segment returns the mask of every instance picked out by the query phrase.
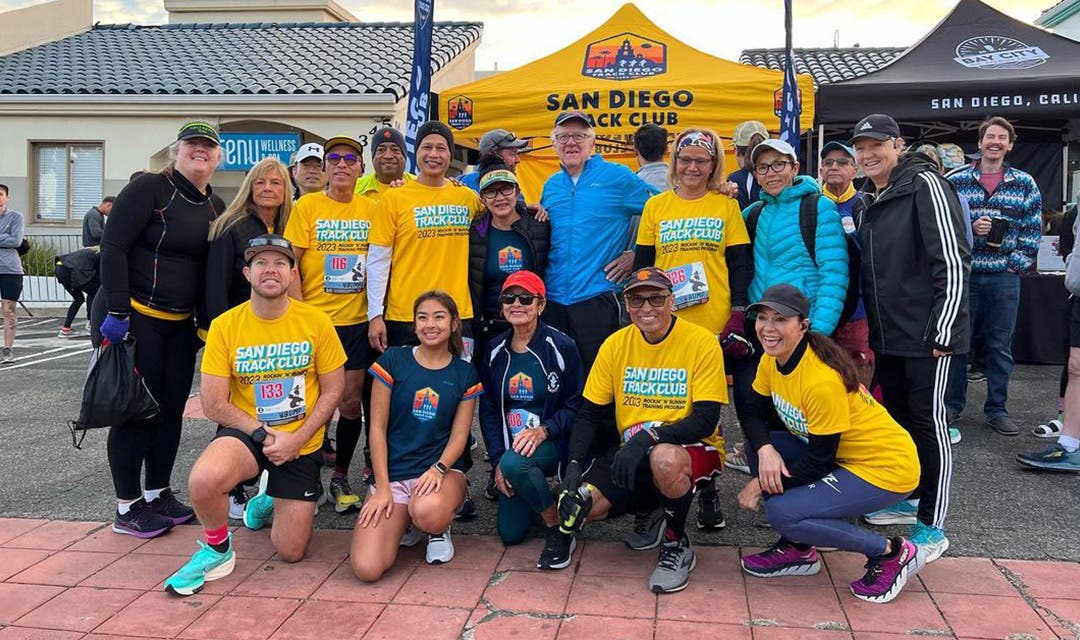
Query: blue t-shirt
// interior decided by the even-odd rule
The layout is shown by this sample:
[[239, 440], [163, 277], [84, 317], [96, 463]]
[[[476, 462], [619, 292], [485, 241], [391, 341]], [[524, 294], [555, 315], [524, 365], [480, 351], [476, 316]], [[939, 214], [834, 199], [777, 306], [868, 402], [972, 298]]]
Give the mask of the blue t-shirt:
[[501, 230], [491, 226], [487, 238], [487, 259], [485, 267], [484, 290], [484, 310], [488, 316], [500, 317], [501, 306], [499, 299], [503, 283], [510, 274], [523, 269], [534, 270], [534, 262], [532, 252], [525, 238], [520, 234], [511, 230]]
[[[369, 370], [376, 380], [388, 386], [391, 390], [387, 435], [389, 481], [400, 481], [419, 477], [438, 460], [450, 438], [453, 421], [460, 400], [474, 399], [482, 394], [483, 390], [475, 369], [462, 359], [454, 357], [447, 366], [437, 370], [426, 369], [415, 360], [414, 347], [395, 347], [387, 350]], [[459, 459], [450, 466], [464, 470], [463, 461]]]
[[539, 427], [547, 397], [547, 380], [538, 358], [530, 353], [517, 353], [509, 349], [510, 359], [502, 391], [503, 397], [503, 406], [506, 412], [505, 418], [511, 440], [524, 428]]

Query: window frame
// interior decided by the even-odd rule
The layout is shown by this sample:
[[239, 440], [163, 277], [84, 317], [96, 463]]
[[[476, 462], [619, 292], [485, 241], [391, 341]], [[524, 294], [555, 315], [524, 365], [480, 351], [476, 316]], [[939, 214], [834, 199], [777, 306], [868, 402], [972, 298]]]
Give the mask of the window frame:
[[[70, 228], [82, 226], [82, 218], [73, 219], [72, 202], [72, 179], [71, 162], [72, 146], [98, 146], [101, 151], [101, 193], [105, 194], [105, 141], [101, 139], [80, 140], [60, 139], [28, 139], [27, 183], [29, 192], [30, 211], [34, 219], [26, 221], [28, 225]], [[67, 165], [65, 175], [66, 179], [67, 211], [64, 220], [40, 218], [38, 212], [38, 193], [37, 189], [40, 178], [38, 171], [38, 147], [51, 147], [64, 146], [66, 153]]]

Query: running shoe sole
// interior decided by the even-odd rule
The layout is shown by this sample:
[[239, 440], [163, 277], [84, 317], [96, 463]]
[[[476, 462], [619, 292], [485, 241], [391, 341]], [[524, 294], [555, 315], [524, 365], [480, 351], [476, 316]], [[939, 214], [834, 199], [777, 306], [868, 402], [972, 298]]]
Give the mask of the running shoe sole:
[[652, 585], [650, 588], [653, 593], [675, 593], [683, 590], [689, 585], [689, 573], [693, 571], [696, 567], [696, 554], [695, 554], [688, 571], [687, 579], [679, 586], [672, 588], [665, 589], [656, 585]]
[[121, 526], [114, 523], [112, 526], [112, 531], [119, 534], [130, 535], [142, 539], [151, 539], [162, 535], [168, 532], [172, 527], [167, 527], [157, 530], [145, 532]]
[[[256, 495], [248, 499], [248, 507], [254, 499], [264, 494], [265, 494], [268, 482], [268, 471], [265, 470], [261, 472]], [[242, 519], [244, 526], [250, 530], [256, 530], [249, 521], [248, 514], [248, 510], [245, 506], [244, 514]], [[317, 510], [317, 502], [315, 507]]]
[[538, 561], [536, 565], [538, 569], [547, 570], [554, 570], [563, 569], [569, 566], [572, 562], [573, 553], [576, 549], [576, 538], [571, 540], [571, 542], [566, 560], [562, 562], [545, 566], [540, 562]]
[[895, 514], [891, 513], [889, 514], [867, 515], [862, 518], [869, 524], [881, 526], [890, 525], [914, 525], [917, 521], [917, 517], [914, 513], [909, 515], [907, 514]]
[[189, 596], [199, 592], [204, 588], [206, 582], [214, 581], [226, 577], [232, 573], [235, 567], [235, 561], [236, 557], [234, 553], [228, 560], [210, 571], [204, 574], [203, 582], [191, 587], [177, 588], [170, 585], [165, 586], [166, 591], [175, 595], [182, 596]]
[[925, 551], [926, 553], [918, 553], [916, 558], [920, 559], [922, 565], [928, 564], [940, 558], [948, 549], [950, 544], [947, 538], [944, 538], [940, 544], [930, 544], [917, 546], [920, 552]]
[[819, 573], [821, 566], [820, 560], [809, 563], [801, 563], [785, 565], [771, 571], [764, 572], [748, 568], [745, 563], [741, 563], [743, 569], [746, 573], [758, 577], [767, 578], [787, 576], [811, 576]]
[[725, 460], [725, 468], [741, 472], [748, 475], [752, 473], [748, 464], [738, 464], [733, 462], [729, 460]]
[[855, 593], [854, 589], [850, 589], [853, 595], [857, 598], [864, 601], [879, 604], [884, 604], [890, 602], [898, 596], [910, 577], [914, 576], [925, 563], [920, 562], [918, 552], [909, 564], [902, 567], [891, 587], [886, 593], [879, 596], [866, 596]]
[[657, 548], [663, 540], [665, 527], [663, 525], [663, 520], [661, 519], [660, 525], [657, 529], [655, 539], [649, 541], [647, 545], [643, 546], [633, 546], [628, 539], [624, 539], [624, 544], [633, 551], [643, 551]]
[[726, 527], [726, 520], [722, 518], [718, 523], [705, 523], [701, 521], [700, 515], [696, 522], [697, 528], [700, 530], [717, 530], [722, 529]]

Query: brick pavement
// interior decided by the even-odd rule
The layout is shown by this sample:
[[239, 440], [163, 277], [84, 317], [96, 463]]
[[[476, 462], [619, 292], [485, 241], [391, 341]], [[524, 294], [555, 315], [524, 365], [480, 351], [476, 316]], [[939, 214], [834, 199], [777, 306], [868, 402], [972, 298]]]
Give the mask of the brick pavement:
[[655, 552], [634, 553], [616, 542], [588, 541], [580, 545], [570, 570], [540, 573], [534, 567], [542, 540], [507, 549], [489, 536], [455, 536], [457, 555], [452, 564], [436, 567], [424, 565], [421, 546], [403, 551], [397, 566], [376, 584], [365, 585], [354, 578], [347, 563], [350, 531], [316, 530], [309, 558], [292, 566], [275, 559], [267, 532], [236, 531], [234, 542], [238, 558], [234, 574], [185, 599], [162, 592], [160, 583], [189, 557], [202, 530], [194, 526], [179, 527], [162, 538], [148, 542], [114, 534], [104, 523], [0, 519], [0, 640], [141, 638], [230, 639], [380, 639], [469, 640], [523, 638], [534, 640], [606, 639], [661, 640], [708, 637], [753, 640], [902, 640], [916, 637], [1029, 640], [1080, 638], [1080, 563], [945, 557], [929, 566], [890, 605], [875, 605], [855, 600], [846, 585], [861, 574], [861, 557], [846, 553], [824, 553], [826, 569], [816, 576], [761, 580], [740, 573], [737, 547], [697, 547], [698, 565], [685, 592], [659, 596], [646, 591], [645, 580], [655, 561]]

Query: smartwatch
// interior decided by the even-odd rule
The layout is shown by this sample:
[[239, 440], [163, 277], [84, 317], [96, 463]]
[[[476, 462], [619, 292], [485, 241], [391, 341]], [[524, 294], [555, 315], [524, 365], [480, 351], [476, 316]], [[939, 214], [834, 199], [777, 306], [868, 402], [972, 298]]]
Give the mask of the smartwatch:
[[446, 474], [448, 470], [447, 466], [440, 461], [436, 461], [432, 466], [441, 474], [444, 475]]
[[266, 438], [267, 432], [264, 426], [260, 426], [250, 434], [252, 441], [257, 444], [262, 445]]

